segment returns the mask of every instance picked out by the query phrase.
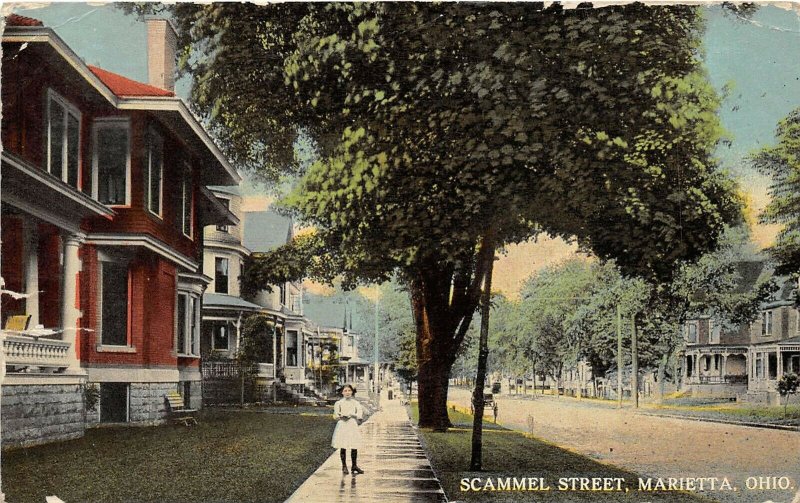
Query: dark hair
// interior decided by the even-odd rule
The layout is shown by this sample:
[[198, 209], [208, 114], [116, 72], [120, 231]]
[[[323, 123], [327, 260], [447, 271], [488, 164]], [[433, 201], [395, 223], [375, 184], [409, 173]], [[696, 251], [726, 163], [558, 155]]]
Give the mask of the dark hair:
[[343, 392], [344, 388], [350, 388], [351, 392], [352, 390], [352, 395], [355, 396], [357, 392], [357, 391], [354, 386], [348, 383], [343, 385], [340, 390], [340, 394]]

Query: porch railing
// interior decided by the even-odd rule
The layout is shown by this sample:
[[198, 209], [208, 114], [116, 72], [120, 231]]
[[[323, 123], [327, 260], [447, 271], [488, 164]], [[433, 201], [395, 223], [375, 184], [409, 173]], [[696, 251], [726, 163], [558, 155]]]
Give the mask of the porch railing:
[[698, 376], [698, 380], [699, 384], [747, 384], [747, 375], [726, 375], [724, 376]]
[[5, 355], [5, 364], [13, 372], [17, 367], [51, 369], [61, 370], [69, 367], [68, 353], [71, 346], [71, 342], [17, 334], [6, 334], [3, 341], [3, 348]]

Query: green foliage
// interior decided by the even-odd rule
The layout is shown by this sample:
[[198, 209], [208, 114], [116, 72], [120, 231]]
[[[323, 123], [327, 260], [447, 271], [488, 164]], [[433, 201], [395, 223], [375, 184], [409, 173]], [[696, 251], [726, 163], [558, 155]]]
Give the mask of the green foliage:
[[[396, 271], [410, 289], [419, 344], [420, 384], [440, 382], [452, 364], [477, 307], [486, 266], [478, 261], [480, 248], [493, 249], [543, 233], [577, 242], [602, 260], [614, 259], [625, 275], [670, 279], [677, 261], [694, 258], [713, 247], [725, 224], [740, 218], [732, 180], [719, 169], [711, 155], [722, 133], [716, 113], [720, 101], [708, 82], [700, 58], [701, 22], [696, 7], [628, 5], [565, 10], [559, 4], [521, 3], [283, 3], [263, 5], [233, 3], [177, 4], [168, 7], [177, 22], [184, 66], [193, 76], [192, 101], [234, 163], [273, 181], [288, 173], [303, 176], [284, 202], [304, 222], [318, 229], [310, 248], [300, 250], [301, 265], [327, 255], [320, 279], [329, 280], [333, 270], [343, 273], [345, 286], [361, 281], [385, 281]], [[285, 278], [303, 270], [265, 256], [266, 264], [248, 285], [270, 285], [269, 270]], [[304, 142], [317, 155], [306, 170], [294, 148]], [[557, 331], [557, 318], [550, 317], [550, 332]], [[428, 403], [421, 403], [427, 420]]]
[[783, 226], [777, 237], [775, 244], [770, 250], [778, 263], [778, 273], [795, 274], [800, 268], [800, 108], [790, 113], [788, 117], [779, 122], [776, 133], [778, 141], [777, 145], [764, 148], [751, 157], [752, 164], [762, 173], [771, 177], [773, 181], [769, 191], [770, 201], [760, 216], [762, 223], [779, 224]]
[[781, 396], [785, 396], [796, 393], [800, 382], [797, 375], [792, 373], [784, 374], [778, 381], [777, 387], [778, 391]]
[[100, 391], [99, 386], [95, 383], [88, 383], [83, 386], [84, 406], [86, 411], [93, 411], [99, 402], [100, 395]]
[[240, 346], [237, 355], [237, 359], [244, 364], [251, 364], [270, 361], [270, 357], [272, 352], [272, 339], [275, 333], [275, 325], [267, 316], [261, 315], [252, 315], [245, 320], [242, 328]]

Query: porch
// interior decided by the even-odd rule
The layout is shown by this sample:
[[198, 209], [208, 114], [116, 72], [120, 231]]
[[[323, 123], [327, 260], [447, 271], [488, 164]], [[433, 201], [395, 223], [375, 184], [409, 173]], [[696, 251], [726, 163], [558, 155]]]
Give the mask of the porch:
[[800, 336], [781, 341], [753, 346], [750, 351], [752, 363], [750, 384], [747, 391], [777, 393], [777, 382], [785, 375], [791, 373], [800, 374]]

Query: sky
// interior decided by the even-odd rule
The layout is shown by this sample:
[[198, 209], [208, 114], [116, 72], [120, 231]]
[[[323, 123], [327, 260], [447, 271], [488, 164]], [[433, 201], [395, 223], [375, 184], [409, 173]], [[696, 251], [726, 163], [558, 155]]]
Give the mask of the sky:
[[[708, 23], [704, 38], [705, 60], [710, 80], [716, 89], [730, 88], [720, 112], [723, 125], [729, 133], [730, 144], [719, 148], [717, 154], [723, 166], [736, 176], [753, 202], [753, 214], [757, 213], [768, 200], [767, 191], [769, 180], [755, 172], [747, 165], [746, 156], [761, 147], [774, 143], [774, 133], [777, 122], [800, 104], [800, 4], [774, 3], [760, 3], [760, 8], [750, 20], [744, 20], [723, 12], [719, 6], [709, 5], [702, 7]], [[57, 32], [74, 51], [88, 63], [139, 81], [147, 81], [146, 58], [146, 31], [143, 23], [108, 4], [97, 3], [11, 4], [2, 5], [3, 13], [14, 12], [39, 19]], [[541, 267], [558, 263], [575, 254], [576, 248], [559, 240], [541, 238], [536, 242], [510, 246], [497, 264], [493, 281], [496, 289], [514, 297], [525, 278]], [[754, 240], [762, 247], [768, 246], [774, 238], [777, 228], [759, 225], [753, 229]], [[246, 206], [253, 209], [261, 207], [269, 199], [255, 197], [250, 189], [251, 199]], [[187, 98], [190, 82], [183, 78], [176, 87], [178, 95]]]

